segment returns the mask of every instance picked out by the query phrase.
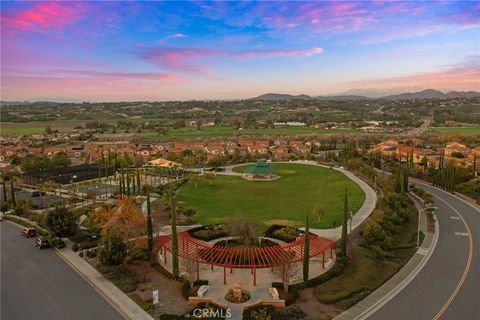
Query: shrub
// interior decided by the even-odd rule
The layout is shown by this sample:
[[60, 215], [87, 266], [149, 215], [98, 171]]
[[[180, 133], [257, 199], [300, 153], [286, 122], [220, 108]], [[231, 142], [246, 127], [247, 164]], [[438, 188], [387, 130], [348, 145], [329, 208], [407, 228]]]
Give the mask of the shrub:
[[137, 286], [137, 279], [132, 273], [125, 269], [121, 267], [114, 267], [102, 265], [101, 264], [97, 266], [98, 271], [102, 274], [122, 291], [126, 293], [132, 292], [132, 291], [136, 290]]
[[92, 240], [88, 241], [84, 241], [79, 243], [78, 245], [78, 249], [81, 250], [89, 249], [95, 247], [97, 247], [98, 243], [98, 241], [96, 240]]
[[275, 309], [271, 306], [255, 306], [248, 308], [244, 309], [242, 316], [242, 320], [271, 320]]
[[225, 300], [226, 300], [233, 303], [242, 303], [247, 301], [250, 300], [250, 295], [248, 291], [243, 289], [241, 291], [241, 296], [240, 298], [234, 297], [233, 290], [232, 288], [228, 290], [225, 296]]
[[78, 243], [74, 242], [71, 249], [75, 252], [79, 250], [79, 246]]
[[78, 218], [66, 207], [62, 205], [58, 205], [48, 212], [45, 218], [45, 225], [49, 231], [51, 231], [55, 236], [60, 237], [67, 237], [76, 233], [78, 229]]
[[384, 240], [386, 236], [385, 232], [380, 224], [374, 221], [368, 221], [364, 228], [363, 229], [363, 236], [368, 243], [373, 243], [380, 242]]
[[55, 237], [50, 237], [49, 240], [50, 244], [54, 247], [57, 248], [64, 248], [65, 246], [65, 244], [63, 240], [59, 238]]
[[122, 234], [118, 231], [110, 227], [107, 231], [106, 235], [101, 241], [101, 246], [99, 254], [100, 262], [105, 265], [110, 266], [120, 265], [124, 260], [126, 256], [127, 252], [127, 247], [124, 242]]
[[132, 247], [128, 252], [128, 254], [125, 260], [127, 264], [131, 263], [135, 261], [147, 261], [148, 259], [148, 253], [146, 248], [144, 247]]
[[265, 233], [265, 236], [277, 239], [282, 241], [289, 242], [294, 241], [302, 232], [292, 227], [281, 225], [275, 224], [271, 226], [270, 226]]
[[294, 320], [303, 319], [305, 316], [305, 314], [301, 308], [297, 305], [291, 305], [287, 307], [286, 308], [274, 310], [273, 314], [272, 319], [279, 320]]
[[188, 231], [192, 237], [202, 240], [206, 241], [210, 241], [219, 238], [225, 237], [229, 235], [228, 229], [225, 225], [221, 224], [213, 224], [191, 229]]

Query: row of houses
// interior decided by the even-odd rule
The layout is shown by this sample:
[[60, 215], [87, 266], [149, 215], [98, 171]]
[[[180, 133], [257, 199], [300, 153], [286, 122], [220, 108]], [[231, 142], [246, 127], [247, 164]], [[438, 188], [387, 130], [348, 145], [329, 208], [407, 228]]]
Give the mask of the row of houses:
[[443, 156], [446, 161], [462, 165], [473, 164], [475, 156], [479, 161], [475, 161], [479, 171], [480, 170], [480, 146], [470, 148], [458, 142], [453, 142], [447, 143], [445, 147], [435, 150], [431, 149], [405, 145], [393, 139], [389, 139], [373, 146], [370, 148], [369, 152], [374, 153], [380, 153], [385, 156], [396, 158], [398, 161], [405, 162], [411, 160], [415, 164], [423, 164], [430, 166], [439, 167], [440, 159]]
[[65, 144], [45, 147], [13, 146], [3, 146], [0, 149], [0, 162], [5, 163], [14, 156], [24, 158], [33, 155], [38, 155], [43, 154], [48, 156], [52, 156], [63, 151], [71, 161], [73, 165], [87, 163], [91, 163], [111, 157], [115, 154], [118, 156], [127, 156], [131, 158], [139, 158], [143, 160], [147, 160], [153, 157], [159, 157], [178, 156], [184, 152], [199, 153], [205, 154], [207, 161], [221, 156], [238, 154], [243, 156], [248, 154], [261, 155], [266, 155], [276, 158], [281, 158], [285, 157], [290, 153], [305, 154], [311, 152], [312, 146], [320, 146], [320, 142], [312, 141], [279, 139], [271, 141], [266, 139], [241, 139], [236, 141], [232, 140], [201, 142], [186, 142], [170, 143], [148, 144], [138, 144], [122, 141], [109, 141]]

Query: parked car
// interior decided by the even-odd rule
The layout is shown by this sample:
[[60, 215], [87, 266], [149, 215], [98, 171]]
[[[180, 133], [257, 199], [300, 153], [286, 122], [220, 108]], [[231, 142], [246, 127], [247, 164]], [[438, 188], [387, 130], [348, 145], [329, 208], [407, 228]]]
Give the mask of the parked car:
[[42, 237], [37, 237], [36, 241], [35, 242], [35, 246], [40, 249], [46, 248], [50, 248], [51, 246], [49, 240]]
[[22, 235], [26, 237], [27, 238], [35, 237], [37, 234], [35, 229], [34, 228], [30, 228], [26, 227], [22, 230]]
[[45, 192], [36, 191], [32, 191], [31, 193], [31, 197], [36, 197], [45, 196]]

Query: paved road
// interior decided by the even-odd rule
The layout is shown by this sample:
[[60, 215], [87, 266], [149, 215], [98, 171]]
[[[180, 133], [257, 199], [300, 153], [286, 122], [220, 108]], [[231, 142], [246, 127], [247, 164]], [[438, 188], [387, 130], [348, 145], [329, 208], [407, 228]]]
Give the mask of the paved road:
[[373, 320], [435, 319], [458, 319], [467, 320], [480, 319], [480, 212], [474, 209], [463, 201], [448, 193], [428, 185], [416, 184], [434, 195], [437, 216], [439, 224], [439, 238], [436, 248], [428, 262], [418, 275], [397, 295], [369, 318]]
[[426, 131], [433, 121], [433, 118], [432, 117], [421, 119], [424, 121], [420, 127], [414, 128], [405, 133], [405, 135], [409, 136], [413, 136], [422, 134], [425, 131], [425, 129]]
[[101, 296], [82, 278], [72, 269], [52, 250], [39, 250], [34, 247], [32, 238], [28, 239], [24, 238], [20, 235], [20, 229], [6, 221], [0, 222], [1, 242], [1, 319], [10, 320], [37, 319], [41, 320], [46, 319], [50, 320], [122, 319], [112, 306]]

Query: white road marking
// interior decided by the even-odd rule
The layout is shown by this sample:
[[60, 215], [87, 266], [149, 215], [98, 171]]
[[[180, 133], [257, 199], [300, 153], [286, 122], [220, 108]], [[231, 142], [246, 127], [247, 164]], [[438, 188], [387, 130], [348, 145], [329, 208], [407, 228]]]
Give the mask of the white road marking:
[[428, 253], [428, 249], [423, 248], [419, 248], [417, 251], [418, 254], [425, 255]]
[[468, 233], [466, 232], [455, 232], [456, 237], [457, 236], [461, 236], [468, 237]]

